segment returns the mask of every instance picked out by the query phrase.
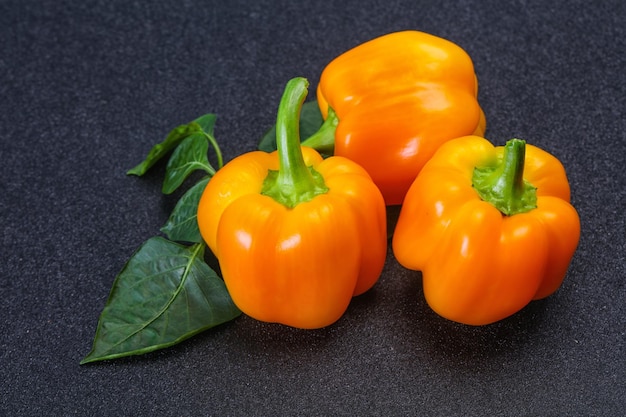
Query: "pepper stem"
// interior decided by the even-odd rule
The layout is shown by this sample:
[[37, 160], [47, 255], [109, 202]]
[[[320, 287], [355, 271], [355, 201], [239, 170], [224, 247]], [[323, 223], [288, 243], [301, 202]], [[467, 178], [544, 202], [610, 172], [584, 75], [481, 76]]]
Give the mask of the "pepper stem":
[[277, 149], [279, 160], [279, 171], [270, 170], [262, 186], [261, 194], [269, 196], [290, 209], [300, 203], [309, 201], [318, 195], [328, 191], [322, 176], [311, 167], [307, 167], [304, 160], [300, 142], [299, 127], [300, 111], [308, 92], [308, 82], [305, 78], [297, 77], [289, 81], [286, 86], [278, 109], [276, 127]]
[[529, 211], [537, 207], [536, 188], [524, 179], [525, 149], [526, 141], [519, 139], [510, 139], [505, 145], [502, 159], [496, 166], [479, 167], [475, 168], [472, 180], [472, 184], [482, 199], [492, 204], [505, 215], [509, 216]]
[[339, 120], [336, 114], [332, 108], [328, 106], [328, 111], [326, 119], [318, 131], [302, 142], [302, 146], [307, 146], [315, 149], [320, 152], [328, 154], [334, 154], [335, 134]]

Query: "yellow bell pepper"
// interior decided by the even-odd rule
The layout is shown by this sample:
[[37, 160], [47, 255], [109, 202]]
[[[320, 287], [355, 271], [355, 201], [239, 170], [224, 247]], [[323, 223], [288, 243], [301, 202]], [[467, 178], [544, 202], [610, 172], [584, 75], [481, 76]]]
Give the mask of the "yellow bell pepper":
[[320, 328], [331, 324], [340, 318], [346, 310], [352, 297], [364, 293], [376, 283], [384, 265], [387, 247], [385, 204], [381, 194], [365, 170], [350, 160], [340, 157], [323, 158], [313, 149], [300, 146], [298, 127], [299, 113], [307, 91], [308, 82], [301, 77], [288, 82], [277, 116], [277, 151], [272, 153], [257, 151], [241, 155], [222, 167], [209, 182], [200, 200], [197, 219], [201, 235], [218, 259], [226, 286], [235, 304], [246, 314], [261, 321], [276, 322], [299, 328]]

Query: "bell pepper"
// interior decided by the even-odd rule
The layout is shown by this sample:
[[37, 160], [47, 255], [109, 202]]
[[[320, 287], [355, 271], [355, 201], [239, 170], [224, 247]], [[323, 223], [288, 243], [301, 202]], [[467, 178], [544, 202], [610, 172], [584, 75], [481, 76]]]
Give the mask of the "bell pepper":
[[443, 145], [421, 171], [408, 192], [399, 216], [393, 239], [393, 252], [399, 263], [407, 268], [422, 271], [424, 297], [432, 309], [444, 318], [471, 325], [481, 325], [496, 322], [519, 311], [531, 301], [549, 296], [559, 288], [566, 274], [580, 237], [580, 222], [576, 210], [570, 203], [570, 188], [563, 165], [552, 155], [519, 139], [512, 139], [503, 147], [495, 147], [487, 140], [474, 135], [451, 140]]
[[255, 151], [238, 156], [218, 171], [205, 188], [199, 203], [197, 220], [202, 237], [217, 257], [226, 286], [234, 302], [241, 311], [258, 320], [279, 323], [298, 328], [319, 328], [332, 324], [344, 314], [353, 296], [364, 293], [376, 283], [384, 265], [387, 249], [386, 217], [383, 197], [366, 171], [355, 163], [343, 157], [324, 158], [313, 149], [300, 146], [298, 125], [301, 106], [307, 94], [308, 80], [295, 77], [287, 85], [277, 113], [277, 151], [270, 153]]
[[323, 70], [317, 90], [318, 104], [325, 122], [320, 131], [302, 143], [307, 146], [353, 160], [366, 169], [382, 192], [387, 205], [400, 205], [408, 189], [423, 166], [441, 144], [456, 137], [473, 134], [484, 135], [486, 120], [477, 100], [478, 85], [471, 57], [461, 48], [452, 42], [423, 32], [405, 31], [385, 35], [362, 44], [333, 59]]

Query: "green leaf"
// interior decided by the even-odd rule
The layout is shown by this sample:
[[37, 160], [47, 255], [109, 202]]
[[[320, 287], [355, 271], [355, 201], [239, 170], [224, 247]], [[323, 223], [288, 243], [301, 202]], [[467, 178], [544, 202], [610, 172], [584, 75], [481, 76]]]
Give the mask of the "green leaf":
[[183, 140], [173, 153], [167, 165], [162, 190], [163, 194], [170, 194], [176, 190], [192, 172], [199, 169], [203, 170], [211, 176], [215, 174], [215, 169], [210, 165], [207, 155], [209, 143], [204, 133], [196, 133]]
[[185, 193], [177, 203], [167, 222], [160, 230], [172, 241], [197, 243], [201, 243], [202, 240], [197, 223], [197, 212], [199, 201], [204, 190], [210, 179], [211, 178], [207, 177], [197, 183]]
[[202, 131], [212, 136], [214, 135], [214, 128], [216, 123], [217, 115], [210, 113], [202, 116], [196, 119], [192, 123], [198, 125]]
[[196, 124], [189, 124], [187, 125], [182, 125], [172, 130], [168, 135], [164, 141], [153, 146], [144, 160], [139, 164], [127, 172], [128, 175], [133, 175], [142, 176], [157, 162], [178, 145], [180, 142], [191, 134], [200, 131], [200, 126]]
[[174, 345], [200, 332], [231, 320], [241, 314], [232, 301], [223, 282], [203, 260], [205, 244], [198, 244], [188, 247], [172, 242], [160, 237], [154, 237], [145, 242], [131, 258], [116, 278], [105, 306], [100, 316], [92, 349], [80, 364], [142, 354]]
[[216, 120], [216, 114], [206, 114], [187, 124], [179, 126], [173, 129], [161, 143], [154, 145], [144, 160], [139, 164], [127, 172], [128, 175], [133, 175], [142, 176], [157, 162], [175, 148], [187, 137], [197, 132], [206, 132], [212, 136]]
[[[302, 142], [304, 140], [318, 131], [322, 125], [324, 121], [319, 108], [317, 101], [313, 100], [303, 104], [300, 116], [300, 137]], [[271, 152], [277, 150], [276, 139], [276, 130], [275, 125], [266, 132], [258, 144], [258, 149], [267, 152]]]
[[214, 136], [214, 129], [216, 122], [217, 116], [214, 114], [207, 114], [197, 119], [192, 122], [198, 124], [213, 148], [217, 161], [218, 170], [223, 166], [223, 157], [219, 146]]

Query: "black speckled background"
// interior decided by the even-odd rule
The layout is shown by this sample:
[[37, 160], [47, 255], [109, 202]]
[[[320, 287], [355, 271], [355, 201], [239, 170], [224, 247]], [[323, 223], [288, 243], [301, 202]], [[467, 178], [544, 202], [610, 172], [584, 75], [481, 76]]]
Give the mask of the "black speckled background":
[[[1, 0], [0, 5], [0, 292], [0, 416], [325, 416], [618, 416], [626, 409], [626, 232], [625, 228], [626, 164], [626, 7], [624, 1], [402, 1], [398, 0], [276, 1], [102, 1]], [[309, 332], [257, 322], [245, 316], [161, 352], [86, 366], [77, 364], [89, 352], [98, 319], [114, 278], [134, 250], [162, 227], [180, 195], [163, 196], [160, 192], [164, 163], [142, 179], [124, 175], [172, 128], [209, 112], [218, 113], [216, 133], [227, 159], [254, 149], [259, 138], [272, 124], [285, 81], [295, 76], [308, 77], [314, 89], [324, 66], [343, 51], [382, 34], [403, 29], [422, 30], [456, 42], [472, 55], [480, 84], [479, 97], [489, 120], [487, 137], [498, 145], [515, 136], [548, 150], [563, 161], [571, 182], [572, 200], [582, 219], [582, 237], [564, 284], [557, 293], [494, 325], [476, 328], [451, 323], [433, 314], [424, 302], [419, 274], [401, 268], [390, 252], [384, 272], [374, 290], [354, 300], [344, 317], [330, 328]]]

